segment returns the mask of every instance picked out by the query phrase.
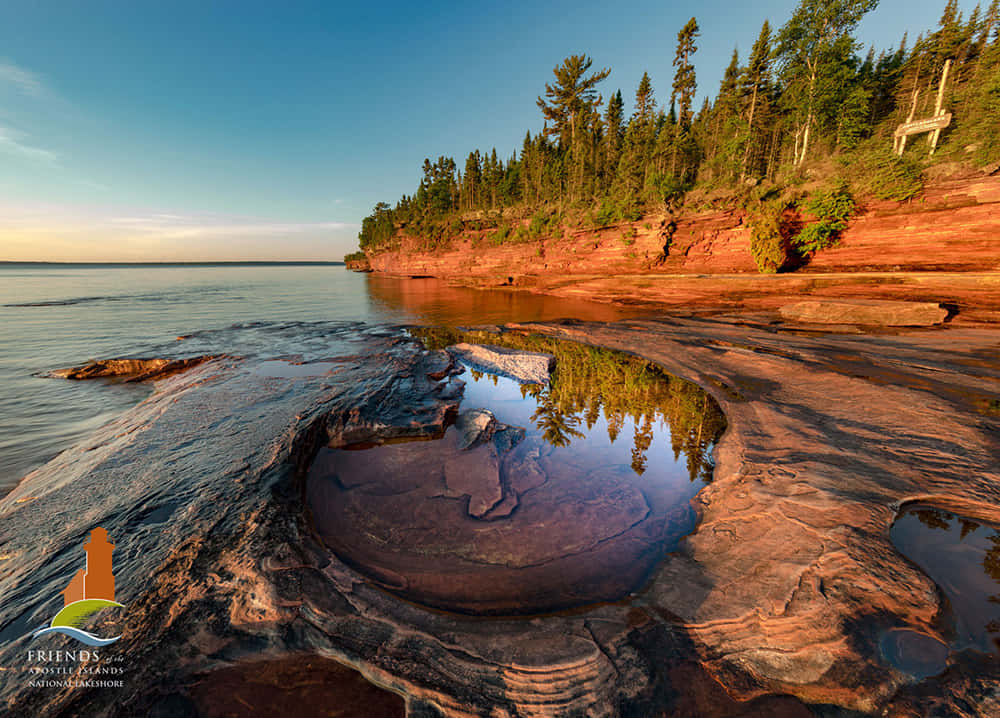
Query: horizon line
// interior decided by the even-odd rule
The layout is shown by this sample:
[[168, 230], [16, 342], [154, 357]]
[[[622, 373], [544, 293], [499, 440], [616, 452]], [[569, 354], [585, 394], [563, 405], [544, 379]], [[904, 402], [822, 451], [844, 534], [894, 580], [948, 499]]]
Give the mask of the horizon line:
[[344, 260], [157, 260], [135, 261], [86, 261], [64, 260], [0, 260], [0, 265], [18, 264], [23, 265], [110, 265], [145, 266], [168, 265], [345, 265]]

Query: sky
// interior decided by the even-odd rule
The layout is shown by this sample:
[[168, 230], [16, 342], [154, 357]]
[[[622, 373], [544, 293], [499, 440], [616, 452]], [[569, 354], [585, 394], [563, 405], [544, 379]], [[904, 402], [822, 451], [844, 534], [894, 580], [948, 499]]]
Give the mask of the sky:
[[[644, 70], [650, 73], [657, 99], [668, 103], [676, 33], [693, 14], [702, 28], [695, 61], [700, 97], [713, 96], [735, 46], [745, 58], [765, 18], [780, 28], [797, 4], [795, 0], [668, 2], [662, 0], [457, 2], [304, 2], [104, 0], [0, 0], [0, 260], [85, 261], [336, 260], [356, 248], [360, 221], [379, 200], [391, 203], [417, 187], [424, 157], [453, 156], [461, 167], [469, 150], [495, 148], [505, 158], [521, 145], [526, 129], [536, 133], [543, 123], [535, 101], [563, 57], [584, 52], [613, 73], [600, 87], [605, 97], [620, 88], [628, 103]], [[945, 0], [883, 0], [858, 29], [861, 42], [879, 49], [895, 47], [906, 30], [911, 40], [937, 24]]]

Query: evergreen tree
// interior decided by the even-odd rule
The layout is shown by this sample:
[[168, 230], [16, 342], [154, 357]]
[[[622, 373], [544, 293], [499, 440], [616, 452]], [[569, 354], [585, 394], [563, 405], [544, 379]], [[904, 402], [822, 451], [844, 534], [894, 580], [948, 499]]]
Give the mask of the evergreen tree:
[[646, 123], [651, 122], [655, 114], [655, 110], [656, 104], [653, 95], [653, 91], [652, 84], [647, 72], [644, 72], [636, 91], [635, 102], [635, 112], [634, 116], [639, 122]]
[[725, 70], [714, 107], [710, 107], [706, 96], [706, 102], [699, 114], [708, 125], [705, 129], [707, 134], [702, 142], [709, 167], [709, 176], [724, 175], [735, 177], [738, 170], [741, 152], [737, 146], [745, 137], [743, 122], [740, 116], [740, 79], [741, 73], [738, 50], [734, 48], [730, 63]]
[[611, 72], [608, 68], [586, 75], [592, 65], [592, 59], [585, 55], [574, 55], [565, 59], [562, 64], [553, 69], [556, 80], [555, 84], [545, 84], [546, 98], [538, 97], [537, 104], [546, 119], [554, 124], [545, 134], [559, 135], [561, 146], [569, 147], [575, 139], [578, 118], [589, 108], [597, 107], [602, 103], [602, 99], [595, 89], [596, 85], [607, 77]]
[[482, 183], [482, 176], [480, 164], [480, 155], [478, 150], [470, 153], [466, 161], [461, 190], [464, 208], [468, 210], [477, 209], [480, 198], [480, 187]]
[[611, 183], [619, 161], [623, 131], [624, 107], [621, 91], [619, 89], [608, 101], [605, 117], [605, 175], [603, 186], [605, 190], [610, 189]]
[[678, 101], [678, 122], [683, 127], [689, 127], [692, 119], [692, 101], [696, 91], [696, 73], [691, 59], [697, 48], [694, 41], [701, 34], [696, 20], [693, 16], [677, 34], [677, 46], [673, 65], [677, 68], [673, 82], [671, 99], [672, 103]]
[[747, 130], [748, 134], [741, 163], [741, 180], [749, 174], [755, 174], [760, 163], [753, 160], [764, 156], [762, 144], [766, 143], [766, 133], [762, 138], [757, 128], [765, 118], [766, 103], [771, 82], [772, 45], [770, 24], [766, 19], [751, 50], [749, 61], [742, 80], [745, 91], [749, 96], [749, 105], [747, 111]]
[[672, 89], [671, 104], [677, 103], [677, 121], [675, 125], [672, 146], [671, 174], [675, 176], [687, 177], [691, 170], [690, 164], [694, 161], [695, 148], [689, 132], [692, 119], [692, 103], [697, 87], [695, 70], [691, 59], [697, 49], [695, 41], [700, 31], [696, 20], [693, 16], [677, 34], [677, 46], [673, 63], [676, 68]]

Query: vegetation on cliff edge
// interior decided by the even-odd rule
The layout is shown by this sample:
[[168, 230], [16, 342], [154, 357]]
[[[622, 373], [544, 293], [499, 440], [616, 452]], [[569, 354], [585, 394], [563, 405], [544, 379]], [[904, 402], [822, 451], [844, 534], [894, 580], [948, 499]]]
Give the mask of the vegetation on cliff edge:
[[[906, 200], [922, 189], [921, 170], [932, 161], [959, 161], [980, 166], [1000, 159], [1000, 138], [995, 121], [1000, 112], [1000, 0], [963, 18], [955, 0], [947, 0], [939, 25], [910, 44], [905, 34], [896, 49], [863, 51], [853, 34], [864, 15], [876, 6], [878, 0], [802, 0], [789, 19], [776, 31], [765, 21], [745, 62], [735, 49], [716, 96], [694, 111], [699, 25], [694, 17], [676, 34], [675, 71], [667, 102], [660, 101], [647, 73], [639, 80], [629, 116], [621, 89], [611, 93], [606, 102], [598, 89], [612, 73], [584, 54], [569, 56], [559, 65], [537, 101], [544, 123], [542, 132], [527, 132], [520, 150], [503, 159], [495, 150], [470, 152], [462, 167], [450, 156], [424, 161], [422, 178], [414, 194], [401, 197], [393, 207], [381, 201], [363, 222], [359, 238], [361, 252], [373, 253], [396, 247], [403, 231], [427, 251], [444, 246], [464, 230], [474, 230], [492, 245], [562, 236], [568, 227], [605, 227], [623, 221], [636, 221], [649, 212], [741, 206], [747, 208], [755, 259], [762, 271], [778, 271], [835, 242], [858, 198]], [[954, 115], [932, 159], [924, 136], [912, 137], [902, 158], [891, 151], [893, 130], [902, 122], [932, 116], [940, 74], [947, 60], [952, 62], [943, 108]], [[792, 237], [781, 218], [798, 207], [817, 219]]]

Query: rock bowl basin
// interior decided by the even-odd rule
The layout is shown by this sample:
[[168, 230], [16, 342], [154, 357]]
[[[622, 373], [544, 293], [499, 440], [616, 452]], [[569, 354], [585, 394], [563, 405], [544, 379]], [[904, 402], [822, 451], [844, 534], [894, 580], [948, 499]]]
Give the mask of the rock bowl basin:
[[[664, 554], [695, 528], [696, 518], [690, 499], [705, 485], [709, 448], [717, 435], [705, 430], [695, 462], [671, 437], [665, 413], [651, 406], [634, 416], [620, 416], [597, 394], [572, 408], [559, 399], [568, 388], [577, 396], [589, 394], [577, 371], [571, 388], [556, 369], [551, 385], [522, 385], [512, 378], [473, 370], [463, 385], [462, 411], [441, 438], [321, 449], [308, 470], [305, 494], [317, 532], [337, 556], [381, 587], [414, 602], [442, 610], [475, 615], [522, 615], [544, 613], [622, 599], [641, 587]], [[655, 397], [669, 394], [671, 376], [650, 374], [649, 381], [663, 383]], [[702, 393], [717, 430], [722, 414]], [[685, 382], [686, 391], [701, 391]]]

